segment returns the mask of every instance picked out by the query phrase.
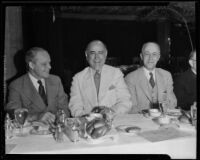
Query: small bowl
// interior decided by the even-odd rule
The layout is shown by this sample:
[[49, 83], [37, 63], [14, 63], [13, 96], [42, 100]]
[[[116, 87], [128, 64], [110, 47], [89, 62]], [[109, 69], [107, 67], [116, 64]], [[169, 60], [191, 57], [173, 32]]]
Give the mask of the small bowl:
[[161, 112], [157, 109], [149, 109], [149, 115], [152, 117], [157, 117], [161, 116]]
[[168, 124], [171, 123], [171, 118], [170, 118], [167, 116], [161, 116], [163, 117], [158, 117], [158, 123], [162, 125], [164, 124]]

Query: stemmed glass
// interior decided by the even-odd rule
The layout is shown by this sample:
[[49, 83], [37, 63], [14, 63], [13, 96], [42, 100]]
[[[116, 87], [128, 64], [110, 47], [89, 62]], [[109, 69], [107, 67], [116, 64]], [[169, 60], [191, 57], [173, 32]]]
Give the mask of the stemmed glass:
[[28, 115], [28, 110], [26, 109], [19, 109], [21, 110], [17, 110], [14, 112], [15, 116], [15, 120], [20, 126], [20, 131], [19, 136], [24, 136], [23, 131], [23, 126]]

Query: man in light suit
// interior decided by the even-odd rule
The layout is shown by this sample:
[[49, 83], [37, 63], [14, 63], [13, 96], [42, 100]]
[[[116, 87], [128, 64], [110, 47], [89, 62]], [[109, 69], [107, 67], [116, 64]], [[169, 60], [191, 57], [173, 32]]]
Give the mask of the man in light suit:
[[72, 82], [69, 105], [69, 109], [71, 110], [71, 114], [75, 117], [90, 113], [93, 108], [97, 106], [104, 106], [112, 108], [116, 114], [121, 113], [126, 113], [130, 110], [131, 106], [130, 94], [124, 80], [122, 72], [117, 68], [107, 65], [105, 65], [105, 61], [107, 56], [107, 51], [106, 47], [102, 42], [98, 40], [93, 40], [95, 41], [90, 42], [87, 47], [85, 52], [86, 58], [89, 64], [89, 67], [87, 67], [83, 70], [75, 75]]
[[64, 110], [67, 116], [69, 116], [67, 95], [64, 92], [62, 84], [60, 78], [57, 76], [49, 74], [51, 68], [50, 63], [50, 57], [47, 51], [42, 48], [37, 47], [34, 47], [27, 51], [25, 58], [28, 70], [28, 73], [20, 77], [14, 81], [9, 85], [9, 93], [8, 102], [5, 109], [8, 111], [12, 111], [17, 112], [23, 110], [28, 110], [28, 118], [30, 121], [39, 120], [45, 123], [50, 123], [54, 122], [56, 113], [59, 108]]
[[163, 103], [164, 111], [168, 108], [172, 108], [176, 107], [177, 103], [177, 101], [173, 91], [173, 82], [171, 74], [167, 71], [160, 68], [156, 68], [156, 65], [160, 57], [160, 48], [158, 44], [153, 42], [148, 42], [143, 45], [142, 50], [140, 56], [143, 62], [143, 67], [141, 67], [134, 71], [128, 74], [125, 78], [125, 80], [128, 86], [131, 96], [133, 105], [132, 108], [132, 113], [139, 112], [144, 109], [149, 109], [153, 103], [159, 102]]

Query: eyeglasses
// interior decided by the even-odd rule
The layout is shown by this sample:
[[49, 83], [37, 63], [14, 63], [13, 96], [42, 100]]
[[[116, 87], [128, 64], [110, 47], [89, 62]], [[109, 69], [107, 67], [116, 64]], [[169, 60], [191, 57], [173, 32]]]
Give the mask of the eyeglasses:
[[144, 53], [142, 54], [146, 57], [148, 57], [152, 56], [154, 58], [159, 56], [161, 54], [159, 53], [154, 53], [152, 54], [148, 53]]

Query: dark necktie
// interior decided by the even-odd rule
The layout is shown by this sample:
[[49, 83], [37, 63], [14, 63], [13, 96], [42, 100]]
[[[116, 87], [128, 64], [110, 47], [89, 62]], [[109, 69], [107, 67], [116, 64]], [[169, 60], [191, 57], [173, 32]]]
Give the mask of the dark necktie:
[[150, 83], [152, 87], [153, 89], [155, 85], [155, 83], [152, 72], [148, 73], [150, 74], [149, 84]]
[[97, 95], [99, 93], [100, 79], [100, 73], [97, 71], [96, 71], [94, 76], [94, 80], [97, 92]]
[[43, 84], [42, 84], [41, 80], [38, 80], [39, 86], [39, 93], [43, 100], [46, 105], [47, 105], [47, 99], [46, 95]]

